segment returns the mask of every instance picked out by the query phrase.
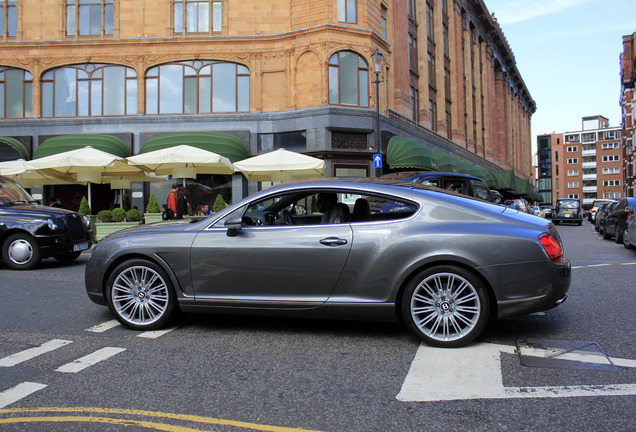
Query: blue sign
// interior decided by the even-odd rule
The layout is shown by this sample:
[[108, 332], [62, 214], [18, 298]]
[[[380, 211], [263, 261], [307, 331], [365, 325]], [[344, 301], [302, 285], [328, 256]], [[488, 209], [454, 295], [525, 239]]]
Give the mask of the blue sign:
[[382, 166], [382, 155], [380, 154], [375, 154], [373, 157], [373, 162], [374, 168], [381, 168]]

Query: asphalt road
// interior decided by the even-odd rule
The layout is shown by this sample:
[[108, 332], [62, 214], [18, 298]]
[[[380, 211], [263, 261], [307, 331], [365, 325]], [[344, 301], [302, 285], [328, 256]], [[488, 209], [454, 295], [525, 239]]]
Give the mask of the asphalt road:
[[[37, 270], [18, 272], [0, 266], [0, 431], [212, 430], [217, 431], [514, 431], [636, 431], [636, 347], [634, 340], [636, 297], [636, 251], [599, 238], [586, 220], [582, 226], [558, 226], [574, 269], [568, 301], [557, 308], [542, 313], [492, 322], [478, 342], [464, 349], [442, 350], [425, 347], [397, 324], [195, 315], [184, 316], [173, 329], [156, 333], [131, 331], [113, 323], [108, 310], [88, 301], [82, 281], [87, 254], [66, 267], [47, 259]], [[530, 355], [538, 346], [545, 358]], [[565, 356], [549, 349], [573, 350]]]

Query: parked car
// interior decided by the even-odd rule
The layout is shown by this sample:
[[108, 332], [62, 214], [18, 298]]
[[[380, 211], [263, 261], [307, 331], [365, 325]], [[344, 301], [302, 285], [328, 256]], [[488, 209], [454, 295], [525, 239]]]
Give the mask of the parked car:
[[42, 258], [52, 257], [62, 262], [69, 262], [75, 260], [83, 250], [89, 249], [92, 243], [93, 235], [88, 217], [72, 211], [54, 207], [48, 207], [40, 205], [17, 183], [8, 177], [0, 176], [0, 245], [2, 245], [2, 260], [10, 269], [23, 270], [31, 269], [38, 265]]
[[596, 214], [598, 210], [601, 205], [606, 204], [612, 202], [612, 200], [602, 199], [596, 199], [598, 200], [594, 200], [591, 209], [587, 211], [588, 221], [593, 222], [594, 222], [596, 218]]
[[632, 215], [628, 217], [626, 223], [626, 227], [623, 233], [623, 244], [625, 248], [631, 249], [636, 248], [636, 213], [632, 213]]
[[619, 201], [612, 201], [612, 202], [602, 205], [596, 215], [595, 224], [595, 228], [602, 236], [604, 232], [604, 223], [606, 218], [618, 202]]
[[409, 171], [405, 172], [394, 173], [382, 175], [382, 178], [401, 180], [425, 185], [453, 191], [461, 194], [470, 196], [493, 202], [497, 202], [497, 194], [494, 194], [482, 179], [470, 175], [454, 173], [438, 172], [426, 172]]
[[582, 214], [581, 203], [579, 199], [569, 198], [559, 198], [556, 202], [552, 218], [553, 223], [557, 225], [562, 222], [572, 222], [577, 224], [580, 226], [582, 223]]
[[533, 212], [530, 205], [526, 199], [522, 198], [516, 198], [518, 199], [508, 200], [504, 201], [504, 205], [508, 207], [513, 208], [518, 211], [529, 214], [533, 214]]
[[542, 205], [541, 208], [545, 215], [545, 217], [551, 219], [553, 214], [553, 210], [554, 210], [553, 206], [549, 205]]
[[544, 218], [546, 217], [545, 212], [538, 206], [533, 206], [532, 209], [534, 215], [537, 216]]
[[626, 197], [619, 200], [605, 219], [604, 223], [603, 238], [606, 239], [610, 239], [614, 237], [616, 243], [621, 243], [623, 240], [623, 234], [626, 228], [626, 224], [627, 218], [633, 214], [636, 206], [636, 198], [632, 197]]
[[149, 225], [120, 231], [98, 242], [86, 265], [85, 284], [89, 298], [98, 304], [107, 305], [114, 316], [127, 327], [144, 331], [164, 327], [176, 311], [301, 316], [316, 318], [404, 320], [411, 331], [428, 344], [444, 347], [464, 346], [479, 335], [490, 318], [511, 316], [549, 309], [565, 301], [572, 271], [556, 228], [546, 220], [521, 214], [485, 201], [421, 185], [385, 179], [321, 179], [290, 182], [257, 193], [205, 219], [189, 223], [180, 221]]

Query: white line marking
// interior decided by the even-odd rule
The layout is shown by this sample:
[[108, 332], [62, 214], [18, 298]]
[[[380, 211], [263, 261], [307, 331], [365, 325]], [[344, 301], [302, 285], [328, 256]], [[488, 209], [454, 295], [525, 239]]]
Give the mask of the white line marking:
[[105, 347], [93, 353], [78, 359], [72, 362], [62, 366], [55, 370], [58, 372], [71, 373], [76, 373], [86, 368], [96, 364], [126, 350], [125, 348], [109, 347]]
[[636, 265], [636, 262], [631, 262], [629, 263], [622, 263], [620, 264], [626, 266], [631, 265]]
[[169, 329], [150, 331], [146, 331], [136, 336], [142, 338], [155, 339], [168, 333], [174, 330], [179, 327], [177, 327], [167, 328]]
[[15, 354], [0, 359], [0, 367], [11, 367], [23, 362], [29, 360], [38, 356], [62, 347], [73, 342], [71, 341], [55, 339], [44, 343], [38, 347], [31, 348]]
[[27, 382], [23, 382], [14, 387], [0, 393], [0, 409], [1, 409], [31, 394], [48, 386], [37, 383]]
[[609, 266], [612, 264], [597, 264], [593, 265], [589, 265], [586, 267], [600, 267]]
[[[419, 348], [400, 392], [396, 397], [399, 401], [410, 402], [418, 402], [474, 399], [541, 398], [636, 395], [636, 384], [587, 385], [544, 387], [504, 387], [500, 357], [501, 353], [515, 354], [515, 347], [492, 344], [477, 344], [459, 349], [434, 348], [422, 344]], [[629, 367], [636, 367], [636, 361], [627, 359], [611, 359], [616, 366]], [[576, 360], [590, 362], [598, 362], [598, 356], [592, 355], [587, 356], [579, 355]]]
[[120, 323], [116, 320], [113, 319], [86, 329], [86, 331], [98, 333], [101, 333], [118, 326], [120, 326]]

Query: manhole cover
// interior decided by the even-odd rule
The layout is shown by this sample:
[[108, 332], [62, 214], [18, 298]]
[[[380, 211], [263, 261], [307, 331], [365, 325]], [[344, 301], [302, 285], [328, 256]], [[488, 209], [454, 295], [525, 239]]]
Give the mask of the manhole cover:
[[586, 341], [570, 341], [526, 340], [524, 341], [516, 341], [518, 355], [522, 365], [530, 367], [577, 369], [611, 371], [615, 371], [618, 369], [611, 360], [609, 355], [602, 350], [598, 343]]

